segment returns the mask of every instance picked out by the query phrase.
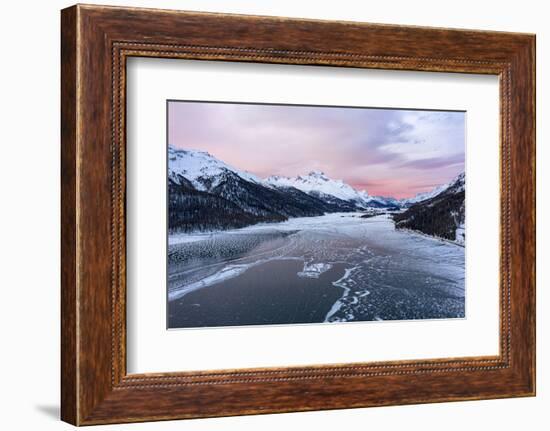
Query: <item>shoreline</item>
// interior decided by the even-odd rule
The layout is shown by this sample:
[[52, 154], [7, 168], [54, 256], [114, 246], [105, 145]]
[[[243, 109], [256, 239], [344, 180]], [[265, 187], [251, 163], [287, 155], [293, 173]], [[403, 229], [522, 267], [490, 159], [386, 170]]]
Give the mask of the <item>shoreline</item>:
[[465, 244], [461, 244], [457, 242], [440, 237], [427, 234], [421, 231], [405, 228], [396, 228], [396, 231], [404, 231], [413, 234], [421, 236], [425, 238], [431, 239], [435, 241], [442, 242], [458, 246], [459, 247], [465, 248]]

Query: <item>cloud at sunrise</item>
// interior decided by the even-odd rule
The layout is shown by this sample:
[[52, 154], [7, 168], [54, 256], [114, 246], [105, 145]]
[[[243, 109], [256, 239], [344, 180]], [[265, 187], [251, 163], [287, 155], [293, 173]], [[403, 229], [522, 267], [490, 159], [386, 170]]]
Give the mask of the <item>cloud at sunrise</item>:
[[168, 106], [168, 143], [176, 148], [206, 151], [228, 164], [263, 178], [272, 175], [295, 176], [315, 170], [323, 172], [333, 179], [341, 179], [358, 190], [367, 190], [369, 194], [399, 198], [410, 197], [449, 181], [465, 169], [465, 112], [329, 107], [315, 107], [291, 105], [264, 105], [169, 101]]

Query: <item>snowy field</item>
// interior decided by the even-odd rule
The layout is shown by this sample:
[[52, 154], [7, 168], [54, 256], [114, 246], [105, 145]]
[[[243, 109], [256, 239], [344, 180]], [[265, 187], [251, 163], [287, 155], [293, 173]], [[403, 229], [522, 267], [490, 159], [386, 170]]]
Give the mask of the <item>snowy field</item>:
[[[174, 235], [169, 237], [168, 276], [169, 328], [183, 327], [333, 322], [453, 318], [465, 318], [465, 249], [457, 245], [409, 232], [396, 230], [388, 214], [362, 219], [359, 214], [338, 213], [317, 217], [295, 218], [283, 223], [258, 225], [223, 232]], [[286, 283], [287, 289], [275, 287]], [[265, 290], [265, 302], [262, 298], [263, 286]]]

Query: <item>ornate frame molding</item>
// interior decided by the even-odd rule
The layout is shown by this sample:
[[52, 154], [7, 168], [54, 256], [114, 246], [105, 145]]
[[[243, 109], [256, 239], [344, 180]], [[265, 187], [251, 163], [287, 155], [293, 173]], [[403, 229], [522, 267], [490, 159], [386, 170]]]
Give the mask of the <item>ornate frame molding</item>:
[[[345, 23], [78, 5], [62, 11], [62, 419], [74, 424], [90, 424], [337, 408], [533, 395], [535, 378], [534, 273], [535, 234], [534, 143], [534, 35]], [[501, 130], [501, 296], [500, 355], [493, 357], [446, 358], [420, 361], [362, 363], [299, 367], [126, 375], [125, 199], [126, 59], [132, 56], [273, 63], [491, 74], [500, 76]], [[521, 223], [517, 216], [518, 210], [528, 215]], [[321, 41], [306, 40], [313, 33]], [[340, 35], [331, 41], [327, 34]]]

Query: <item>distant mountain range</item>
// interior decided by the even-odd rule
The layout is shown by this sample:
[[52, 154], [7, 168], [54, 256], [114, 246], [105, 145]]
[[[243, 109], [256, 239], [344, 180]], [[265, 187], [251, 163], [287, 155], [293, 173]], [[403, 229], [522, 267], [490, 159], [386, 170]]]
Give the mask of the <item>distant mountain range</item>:
[[395, 210], [411, 207], [442, 194], [451, 184], [438, 187], [431, 192], [420, 194], [410, 199], [397, 199], [390, 197], [371, 196], [364, 190], [359, 192], [341, 180], [333, 180], [321, 172], [315, 171], [292, 178], [279, 176], [272, 176], [262, 179], [248, 172], [236, 169], [217, 159], [208, 153], [194, 150], [182, 150], [168, 147], [169, 232], [180, 232], [219, 230], [242, 227], [261, 222], [280, 222], [292, 217], [318, 216], [332, 212], [349, 212], [380, 208]]

